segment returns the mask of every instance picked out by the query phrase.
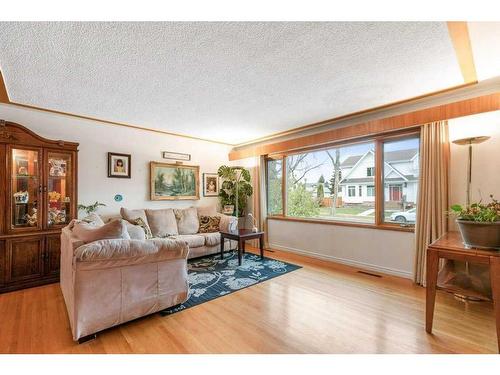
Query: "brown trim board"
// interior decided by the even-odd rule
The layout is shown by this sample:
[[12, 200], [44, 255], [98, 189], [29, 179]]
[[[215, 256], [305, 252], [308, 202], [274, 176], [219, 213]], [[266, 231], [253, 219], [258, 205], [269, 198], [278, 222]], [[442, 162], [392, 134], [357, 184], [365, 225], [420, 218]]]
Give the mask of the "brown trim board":
[[0, 73], [0, 103], [10, 103], [9, 97], [8, 94], [3, 77], [1, 70]]
[[240, 149], [233, 149], [229, 154], [229, 160], [237, 160], [245, 158], [299, 149], [311, 146], [317, 146], [343, 140], [351, 139], [379, 134], [417, 126], [434, 121], [446, 120], [491, 111], [500, 110], [500, 92], [478, 97], [432, 107], [385, 118], [373, 120], [349, 126], [334, 129], [310, 135], [295, 138], [273, 143], [250, 146]]
[[477, 82], [477, 76], [474, 62], [473, 55], [467, 22], [447, 22], [448, 30], [456, 55], [461, 71], [465, 83]]

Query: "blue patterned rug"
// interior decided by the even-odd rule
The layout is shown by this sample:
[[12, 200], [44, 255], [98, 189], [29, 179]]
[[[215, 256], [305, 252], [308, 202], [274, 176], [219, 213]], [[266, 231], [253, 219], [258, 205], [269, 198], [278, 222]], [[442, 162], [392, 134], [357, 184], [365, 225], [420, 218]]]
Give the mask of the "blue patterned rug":
[[159, 312], [164, 316], [172, 314], [220, 297], [259, 283], [301, 268], [300, 266], [264, 257], [262, 261], [258, 255], [245, 252], [241, 267], [238, 263], [237, 251], [224, 254], [224, 260], [220, 260], [220, 255], [214, 255], [202, 258], [192, 260], [188, 262], [188, 273], [189, 291], [188, 300], [182, 304]]

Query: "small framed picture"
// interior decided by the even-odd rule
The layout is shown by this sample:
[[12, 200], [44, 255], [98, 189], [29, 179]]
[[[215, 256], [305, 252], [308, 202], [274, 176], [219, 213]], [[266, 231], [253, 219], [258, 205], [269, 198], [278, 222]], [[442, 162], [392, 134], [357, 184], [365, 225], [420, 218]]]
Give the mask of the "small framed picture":
[[108, 152], [108, 177], [117, 178], [131, 178], [131, 154], [123, 154]]
[[185, 161], [189, 161], [191, 160], [191, 156], [190, 154], [180, 153], [175, 152], [163, 151], [162, 154], [162, 158], [166, 159], [177, 160]]
[[224, 214], [228, 215], [232, 215], [234, 212], [234, 205], [224, 205], [223, 212]]
[[219, 192], [219, 181], [218, 174], [216, 173], [203, 173], [203, 196], [208, 197], [214, 197], [218, 196]]

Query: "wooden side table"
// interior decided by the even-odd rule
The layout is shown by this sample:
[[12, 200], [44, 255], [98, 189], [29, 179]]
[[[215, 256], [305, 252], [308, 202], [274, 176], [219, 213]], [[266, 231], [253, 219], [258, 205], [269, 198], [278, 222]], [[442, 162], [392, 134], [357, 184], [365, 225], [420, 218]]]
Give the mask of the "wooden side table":
[[470, 249], [465, 247], [459, 232], [449, 232], [428, 246], [427, 250], [426, 279], [427, 283], [426, 290], [426, 332], [432, 333], [433, 320], [439, 263], [440, 258], [489, 265], [490, 269], [490, 275], [496, 324], [498, 347], [500, 352], [500, 251], [479, 249], [474, 248]]
[[240, 229], [233, 232], [221, 232], [221, 244], [220, 248], [221, 254], [221, 259], [223, 259], [224, 246], [224, 242], [225, 238], [233, 240], [238, 241], [238, 264], [241, 265], [242, 261], [242, 256], [245, 250], [245, 240], [259, 239], [260, 255], [263, 259], [264, 242], [263, 240], [264, 232], [261, 231], [257, 232], [253, 232], [248, 229]]

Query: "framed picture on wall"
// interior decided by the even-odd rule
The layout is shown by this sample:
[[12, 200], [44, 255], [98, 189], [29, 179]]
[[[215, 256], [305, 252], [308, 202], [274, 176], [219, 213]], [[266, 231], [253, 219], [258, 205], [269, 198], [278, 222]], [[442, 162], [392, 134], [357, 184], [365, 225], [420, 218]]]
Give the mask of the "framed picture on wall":
[[118, 153], [108, 152], [108, 177], [117, 178], [131, 178], [131, 154], [122, 154]]
[[219, 193], [219, 177], [217, 173], [203, 173], [203, 196], [208, 197], [217, 197]]
[[171, 164], [155, 162], [150, 162], [150, 182], [151, 200], [195, 200], [200, 199], [199, 192], [199, 166], [193, 166], [178, 164]]

